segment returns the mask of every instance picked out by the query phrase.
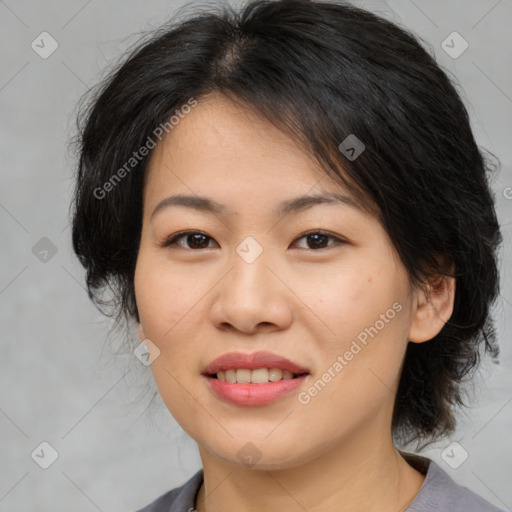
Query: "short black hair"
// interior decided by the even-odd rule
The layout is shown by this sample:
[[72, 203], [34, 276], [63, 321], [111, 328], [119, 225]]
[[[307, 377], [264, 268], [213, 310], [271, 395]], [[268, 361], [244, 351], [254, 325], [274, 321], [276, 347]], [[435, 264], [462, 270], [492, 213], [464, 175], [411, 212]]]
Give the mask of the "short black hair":
[[[455, 431], [454, 406], [463, 405], [464, 378], [479, 365], [482, 347], [496, 359], [498, 348], [490, 308], [500, 292], [497, 253], [502, 240], [488, 175], [494, 168], [475, 142], [466, 109], [452, 81], [420, 43], [421, 39], [390, 21], [348, 3], [300, 0], [253, 0], [236, 9], [228, 5], [213, 5], [182, 20], [168, 23], [137, 44], [79, 107], [77, 144], [79, 159], [73, 203], [72, 240], [74, 250], [85, 269], [88, 294], [103, 314], [128, 321], [139, 320], [134, 291], [134, 274], [141, 234], [144, 176], [150, 155], [133, 157], [183, 104], [215, 93], [255, 109], [313, 155], [325, 170], [371, 210], [384, 226], [414, 284], [425, 285], [427, 277], [442, 275], [456, 277], [456, 290], [453, 314], [437, 336], [428, 342], [408, 344], [393, 414], [393, 435], [404, 442], [434, 440]], [[365, 150], [354, 160], [338, 148], [350, 134], [364, 143]], [[107, 289], [112, 292], [107, 300], [100, 295]]]

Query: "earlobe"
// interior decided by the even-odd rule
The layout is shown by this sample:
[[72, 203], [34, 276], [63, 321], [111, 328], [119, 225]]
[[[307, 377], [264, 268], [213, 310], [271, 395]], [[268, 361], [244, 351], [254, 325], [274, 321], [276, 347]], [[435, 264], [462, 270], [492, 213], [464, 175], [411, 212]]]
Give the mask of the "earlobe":
[[440, 276], [431, 279], [425, 289], [417, 289], [416, 297], [417, 297], [415, 310], [413, 312], [412, 322], [409, 334], [409, 341], [416, 343], [420, 343], [431, 340], [440, 332], [445, 324], [450, 318], [453, 312], [455, 293], [455, 278], [446, 276]]

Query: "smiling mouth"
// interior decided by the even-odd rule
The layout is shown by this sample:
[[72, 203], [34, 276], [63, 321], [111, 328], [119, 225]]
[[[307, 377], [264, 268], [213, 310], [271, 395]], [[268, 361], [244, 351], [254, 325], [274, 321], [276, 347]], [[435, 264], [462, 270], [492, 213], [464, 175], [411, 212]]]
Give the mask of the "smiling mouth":
[[240, 368], [241, 369], [233, 369], [221, 370], [213, 374], [209, 374], [209, 377], [230, 383], [249, 384], [263, 384], [285, 380], [295, 379], [308, 374], [308, 372], [298, 373], [293, 373], [288, 370], [282, 370], [278, 368], [261, 368], [252, 370]]

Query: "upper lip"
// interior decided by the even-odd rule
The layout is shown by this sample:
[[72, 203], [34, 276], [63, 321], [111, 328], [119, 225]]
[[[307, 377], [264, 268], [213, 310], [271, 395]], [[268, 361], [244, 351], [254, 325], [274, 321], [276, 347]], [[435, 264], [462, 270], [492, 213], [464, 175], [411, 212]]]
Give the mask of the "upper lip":
[[213, 360], [204, 370], [204, 375], [211, 375], [215, 374], [219, 371], [223, 371], [231, 369], [242, 369], [277, 368], [283, 370], [287, 370], [295, 374], [309, 373], [307, 369], [295, 363], [284, 357], [268, 352], [257, 352], [249, 354], [238, 352], [231, 352], [223, 355]]

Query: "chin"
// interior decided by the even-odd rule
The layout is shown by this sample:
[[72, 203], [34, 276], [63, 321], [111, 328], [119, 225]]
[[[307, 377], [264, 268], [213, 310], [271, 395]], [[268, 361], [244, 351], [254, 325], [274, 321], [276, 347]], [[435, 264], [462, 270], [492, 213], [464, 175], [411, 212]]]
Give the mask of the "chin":
[[284, 440], [277, 438], [272, 442], [271, 441], [251, 436], [246, 433], [245, 437], [246, 441], [240, 440], [235, 440], [228, 446], [217, 447], [208, 450], [213, 456], [231, 465], [252, 470], [276, 470], [287, 469], [300, 465], [315, 457], [310, 454], [298, 454], [296, 444], [288, 446], [284, 446]]

